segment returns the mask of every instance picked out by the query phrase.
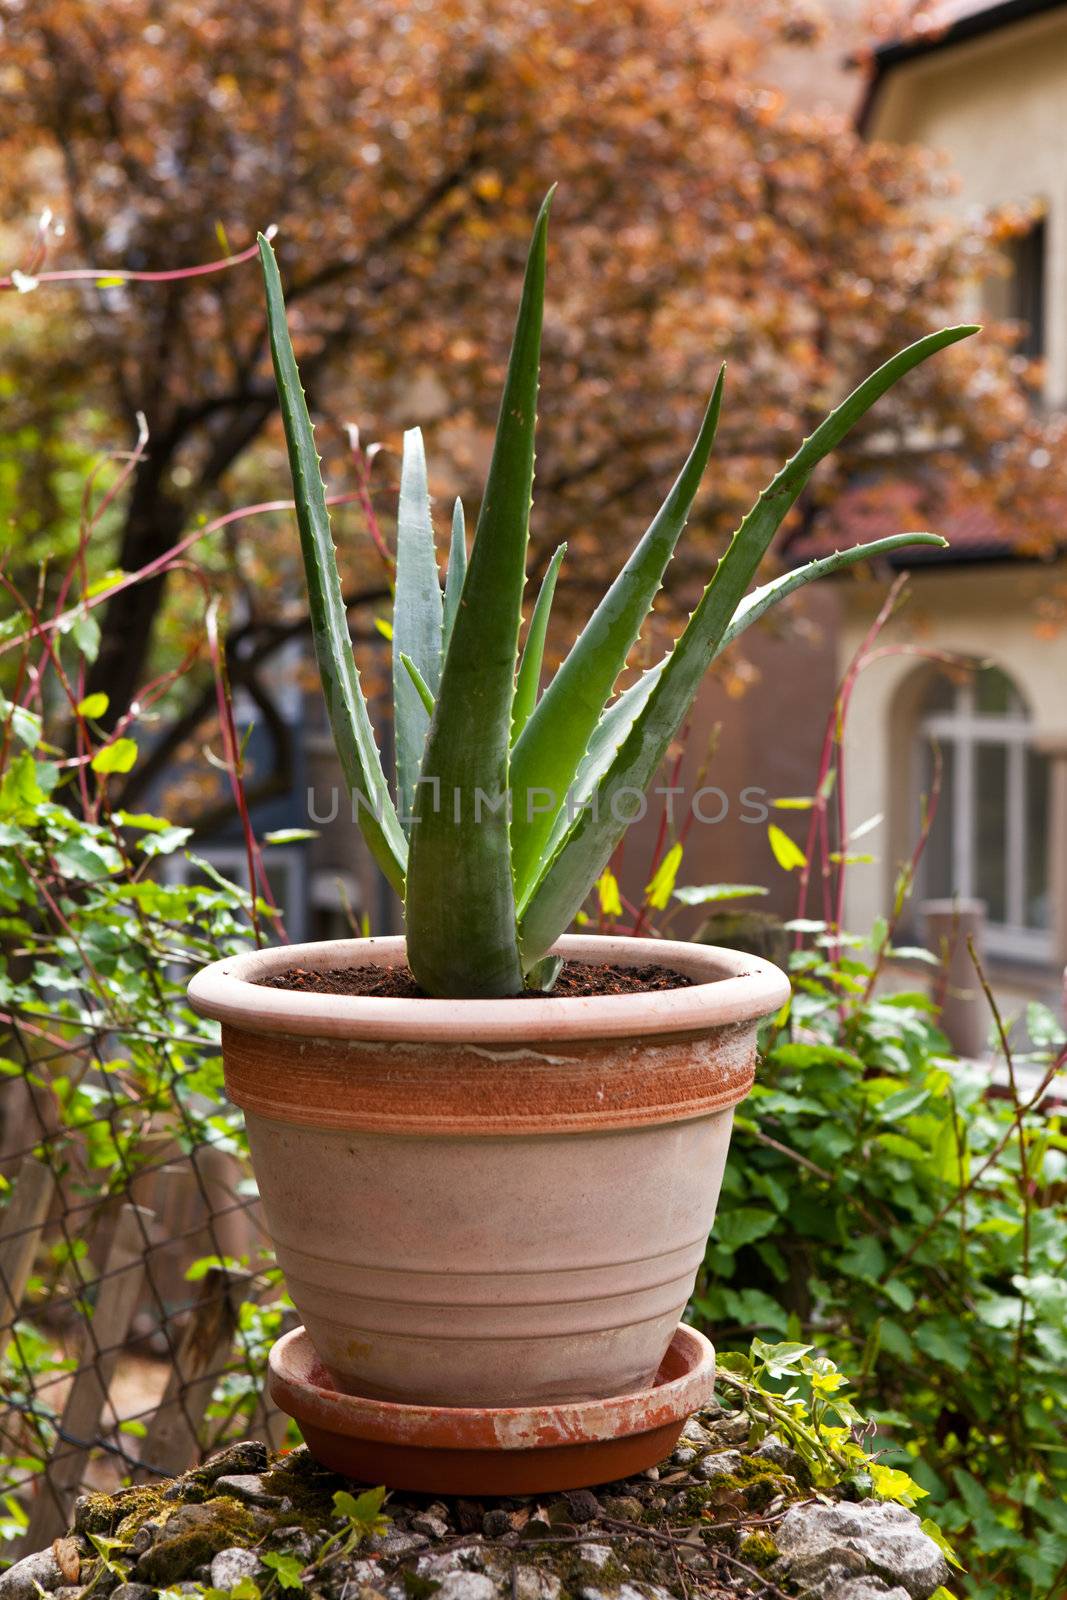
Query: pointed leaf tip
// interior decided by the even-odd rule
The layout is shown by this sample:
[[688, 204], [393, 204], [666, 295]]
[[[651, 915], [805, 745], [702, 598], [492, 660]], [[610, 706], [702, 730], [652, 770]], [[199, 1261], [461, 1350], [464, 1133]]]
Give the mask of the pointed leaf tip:
[[353, 652], [312, 425], [288, 331], [283, 294], [277, 263], [268, 242], [261, 239], [259, 247], [265, 283], [269, 339], [288, 453], [308, 595], [313, 638], [333, 733], [348, 788], [367, 802], [358, 819], [373, 855], [393, 887], [403, 892], [407, 852], [405, 837], [390, 799]]
[[432, 995], [514, 996], [523, 986], [510, 856], [507, 798], [511, 723], [534, 465], [534, 441], [545, 280], [547, 209], [542, 206], [530, 245], [486, 485], [459, 606], [455, 613], [422, 768], [449, 800], [437, 807], [426, 784], [418, 792], [405, 906], [408, 962], [419, 984]]

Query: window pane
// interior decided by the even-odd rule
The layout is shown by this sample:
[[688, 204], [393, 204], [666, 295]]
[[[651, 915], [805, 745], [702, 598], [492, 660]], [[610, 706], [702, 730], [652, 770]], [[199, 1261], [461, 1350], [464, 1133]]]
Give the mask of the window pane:
[[1010, 284], [1010, 315], [1024, 324], [1018, 349], [1032, 359], [1040, 358], [1045, 353], [1045, 322], [1044, 309], [1047, 247], [1045, 221], [1041, 219], [1024, 235], [1012, 241], [1008, 253], [1012, 263], [1012, 276]]
[[943, 672], [939, 671], [932, 676], [923, 701], [923, 708], [926, 714], [954, 712], [957, 704], [958, 685]]
[[979, 744], [975, 748], [975, 886], [978, 897], [986, 901], [989, 922], [1004, 924], [1007, 920], [1006, 876], [1007, 751], [1005, 745]]
[[1050, 765], [1048, 756], [1028, 749], [1026, 756], [1027, 857], [1025, 866], [1026, 876], [1024, 896], [1026, 925], [1044, 931], [1050, 927], [1049, 884], [1049, 809]]
[[[942, 768], [940, 793], [934, 821], [923, 858], [923, 873], [924, 895], [929, 898], [951, 898], [959, 886], [954, 882], [952, 826], [956, 772], [956, 748], [951, 744], [943, 744], [941, 748]], [[924, 747], [922, 790], [927, 797], [931, 796], [935, 764], [933, 747], [928, 744]]]
[[977, 711], [984, 714], [1025, 715], [1025, 709], [1018, 693], [1009, 677], [996, 667], [987, 667], [977, 673], [975, 679], [975, 702]]

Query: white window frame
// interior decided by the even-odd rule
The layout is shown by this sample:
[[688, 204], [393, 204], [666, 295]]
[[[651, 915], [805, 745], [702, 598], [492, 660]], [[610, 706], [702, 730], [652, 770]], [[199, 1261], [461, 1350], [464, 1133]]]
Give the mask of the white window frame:
[[980, 743], [1006, 746], [1006, 829], [1007, 855], [1005, 881], [1008, 922], [986, 921], [986, 944], [990, 954], [1035, 964], [1051, 962], [1054, 957], [1054, 930], [1038, 930], [1024, 926], [1029, 823], [1026, 802], [1026, 754], [1035, 747], [1033, 724], [1024, 708], [1005, 713], [983, 713], [976, 709], [975, 681], [973, 677], [957, 688], [955, 709], [924, 714], [919, 723], [920, 753], [933, 741], [954, 749], [951, 833], [953, 854], [952, 873], [956, 894], [961, 900], [977, 898], [975, 776], [976, 748]]

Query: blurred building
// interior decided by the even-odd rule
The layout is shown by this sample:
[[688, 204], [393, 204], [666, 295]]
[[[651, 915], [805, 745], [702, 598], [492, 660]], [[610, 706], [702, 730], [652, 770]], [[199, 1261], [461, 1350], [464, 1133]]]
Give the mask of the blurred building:
[[[868, 826], [857, 852], [873, 858], [850, 868], [845, 913], [847, 926], [863, 933], [890, 907], [897, 869], [913, 852], [937, 745], [942, 761], [942, 798], [913, 899], [980, 899], [987, 909], [986, 947], [1001, 987], [1045, 995], [1067, 955], [1067, 638], [1042, 622], [1059, 597], [1067, 615], [1067, 567], [1058, 528], [1050, 528], [1047, 551], [1028, 559], [990, 513], [963, 506], [936, 525], [950, 540], [949, 550], [910, 560], [912, 600], [884, 641], [936, 646], [985, 665], [970, 680], [956, 682], [912, 656], [887, 657], [858, 679], [844, 756], [849, 826]], [[1016, 205], [1032, 212], [1033, 226], [1013, 242], [1007, 275], [975, 286], [960, 315], [1017, 319], [1023, 331], [1021, 351], [1042, 363], [1044, 406], [1067, 407], [1067, 0], [1005, 0], [989, 6], [957, 0], [925, 12], [924, 32], [877, 49], [865, 77], [843, 68], [858, 38], [860, 9], [852, 0], [833, 0], [834, 29], [821, 56], [802, 51], [782, 63], [782, 83], [792, 98], [852, 108], [868, 138], [921, 143], [946, 154], [961, 183], [942, 203], [966, 212]], [[771, 622], [747, 635], [735, 671], [707, 682], [693, 712], [676, 780], [689, 796], [706, 784], [700, 824], [690, 829], [680, 881], [766, 884], [772, 892], [754, 905], [788, 916], [796, 906], [797, 880], [775, 866], [766, 825], [775, 820], [803, 844], [806, 813], [766, 810], [772, 799], [811, 794], [834, 689], [885, 595], [881, 582], [844, 581], [807, 593], [799, 620]], [[267, 856], [292, 938], [345, 937], [365, 916], [375, 933], [397, 930], [399, 909], [358, 840], [317, 690], [302, 650], [278, 667], [288, 686], [281, 695], [291, 745], [288, 787], [255, 809], [256, 831], [315, 828], [316, 838], [274, 845]], [[658, 801], [625, 844], [624, 884], [639, 899], [659, 829]], [[233, 821], [198, 844], [201, 855], [229, 876], [245, 877], [245, 850]], [[856, 540], [915, 525], [906, 512], [874, 526], [866, 517], [859, 485], [851, 532]], [[238, 722], [251, 724], [249, 763], [268, 734], [250, 706], [238, 706]], [[692, 910], [671, 924], [680, 936], [693, 932], [705, 913]], [[923, 937], [921, 919], [913, 909], [911, 934]], [[379, 648], [378, 678], [387, 679], [388, 664]]]
[[[1028, 558], [993, 513], [962, 502], [933, 524], [951, 543], [946, 551], [909, 554], [910, 601], [880, 639], [882, 644], [939, 649], [977, 664], [973, 676], [953, 678], [912, 654], [887, 655], [858, 677], [848, 720], [843, 764], [849, 829], [863, 830], [847, 880], [845, 925], [862, 934], [892, 906], [896, 875], [915, 847], [939, 749], [941, 798], [905, 921], [908, 940], [924, 938], [923, 901], [982, 902], [985, 915], [985, 950], [1000, 991], [1051, 996], [1067, 959], [1067, 638], [1067, 545], [1053, 511], [1042, 551]], [[869, 139], [922, 144], [946, 155], [960, 182], [942, 203], [963, 213], [1018, 208], [1033, 224], [1011, 242], [1006, 274], [974, 285], [960, 317], [1018, 321], [1021, 353], [1042, 365], [1043, 385], [1034, 404], [1067, 408], [1067, 0], [1012, 0], [987, 6], [954, 0], [926, 11], [922, 33], [883, 45], [872, 59], [855, 115]], [[825, 587], [806, 607], [807, 636], [745, 638], [755, 685], [731, 708], [728, 683], [709, 683], [702, 692], [693, 729], [698, 744], [717, 719], [723, 727], [715, 780], [733, 794], [743, 781], [776, 796], [811, 793], [832, 694], [886, 596], [885, 572], [878, 581], [849, 579]], [[759, 904], [789, 913], [795, 904], [795, 882], [774, 868], [764, 827], [744, 826], [735, 816], [718, 829], [695, 829], [686, 863], [686, 880], [772, 883], [772, 896]], [[833, 532], [808, 543], [804, 556], [922, 524], [908, 508], [858, 484], [835, 509]], [[804, 813], [771, 813], [801, 845], [807, 829]]]
[[[986, 903], [987, 949], [1005, 975], [1040, 989], [1044, 975], [1067, 962], [1067, 638], [1055, 624], [1055, 601], [1067, 591], [1063, 532], [1050, 526], [1046, 551], [1030, 559], [1011, 549], [1010, 530], [989, 515], [963, 510], [939, 527], [951, 548], [913, 567], [912, 603], [891, 639], [918, 638], [987, 664], [971, 682], [953, 683], [937, 670], [900, 655], [863, 674], [857, 688], [846, 752], [853, 817], [886, 814], [875, 834], [879, 866], [852, 874], [847, 905], [849, 925], [865, 930], [890, 899], [893, 865], [908, 855], [919, 824], [920, 794], [931, 786], [933, 743], [940, 747], [943, 773], [938, 817], [918, 876], [920, 896], [976, 898]], [[922, 35], [886, 44], [877, 53], [858, 117], [868, 138], [921, 143], [947, 154], [960, 182], [943, 204], [961, 211], [1023, 207], [1033, 215], [1028, 231], [1011, 241], [1009, 274], [974, 286], [964, 315], [1016, 319], [1022, 327], [1021, 351], [1043, 365], [1043, 388], [1035, 402], [1058, 410], [1067, 406], [1067, 3], [1032, 0], [983, 5], [954, 0], [930, 12]], [[838, 661], [850, 659], [879, 600], [861, 585], [842, 585]]]

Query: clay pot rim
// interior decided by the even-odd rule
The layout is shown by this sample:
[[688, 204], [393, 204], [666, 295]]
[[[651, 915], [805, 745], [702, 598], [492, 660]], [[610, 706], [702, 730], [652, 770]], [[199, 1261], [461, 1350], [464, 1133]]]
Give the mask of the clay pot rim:
[[586, 1445], [646, 1432], [682, 1421], [710, 1400], [715, 1380], [715, 1350], [709, 1340], [695, 1328], [679, 1324], [655, 1380], [645, 1389], [601, 1399], [509, 1407], [452, 1407], [391, 1401], [350, 1394], [333, 1387], [303, 1326], [292, 1330], [271, 1346], [267, 1384], [272, 1401], [299, 1423], [339, 1436], [416, 1448], [504, 1452], [527, 1451]]
[[566, 998], [448, 999], [318, 995], [266, 987], [255, 980], [298, 964], [314, 969], [371, 964], [395, 966], [407, 958], [403, 936], [316, 942], [261, 949], [216, 961], [196, 974], [187, 987], [190, 1004], [201, 1015], [252, 1033], [360, 1041], [485, 1044], [521, 1040], [604, 1039], [697, 1033], [732, 1023], [752, 1022], [779, 1009], [790, 996], [789, 980], [779, 968], [759, 957], [723, 948], [687, 942], [570, 934], [553, 945], [553, 953], [594, 964], [667, 966], [692, 980], [690, 987], [639, 994]]

